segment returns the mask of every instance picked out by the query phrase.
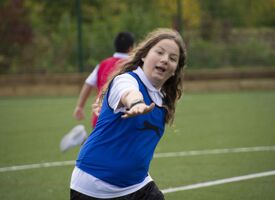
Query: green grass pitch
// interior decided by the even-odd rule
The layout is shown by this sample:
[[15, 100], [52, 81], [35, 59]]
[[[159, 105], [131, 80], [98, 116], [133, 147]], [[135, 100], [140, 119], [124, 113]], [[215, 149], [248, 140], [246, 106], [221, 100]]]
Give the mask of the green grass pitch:
[[[201, 93], [186, 93], [178, 103], [174, 125], [166, 128], [165, 134], [155, 152], [157, 153], [233, 148], [267, 146], [275, 146], [275, 91], [255, 91], [253, 92]], [[59, 152], [59, 144], [61, 137], [74, 126], [79, 123], [73, 119], [72, 114], [77, 97], [0, 97], [0, 168], [12, 166], [61, 161], [76, 160], [79, 148], [72, 149], [65, 153]], [[249, 152], [210, 154], [190, 156], [154, 158], [151, 165], [150, 174], [161, 189], [171, 188], [256, 173], [275, 170], [275, 151], [256, 151]], [[24, 200], [34, 199], [38, 200], [55, 199], [62, 200], [69, 199], [69, 183], [73, 165], [55, 167], [40, 168], [12, 171], [0, 172], [0, 199], [7, 200], [19, 199]], [[185, 199], [194, 200], [264, 200], [275, 199], [275, 175], [224, 184], [165, 194], [166, 200], [181, 200]], [[89, 108], [87, 104], [87, 119], [81, 122], [90, 133], [89, 122]]]

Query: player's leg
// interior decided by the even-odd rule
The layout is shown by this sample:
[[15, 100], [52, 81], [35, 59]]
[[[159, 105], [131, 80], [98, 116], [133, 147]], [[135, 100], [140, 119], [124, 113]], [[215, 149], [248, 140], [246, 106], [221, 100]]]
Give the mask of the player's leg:
[[127, 200], [165, 200], [163, 193], [161, 192], [157, 186], [154, 181], [152, 181], [139, 190], [133, 193], [128, 195], [123, 198], [120, 199]]
[[70, 200], [99, 200], [96, 198], [94, 198], [83, 194], [71, 189], [70, 194]]

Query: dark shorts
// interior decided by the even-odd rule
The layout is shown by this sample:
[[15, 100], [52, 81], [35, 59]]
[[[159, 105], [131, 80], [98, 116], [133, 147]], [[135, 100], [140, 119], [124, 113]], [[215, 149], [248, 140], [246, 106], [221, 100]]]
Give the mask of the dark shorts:
[[[155, 183], [152, 181], [139, 190], [131, 194], [124, 196], [115, 198], [111, 198], [107, 200], [165, 200], [164, 197], [164, 196]], [[88, 196], [71, 189], [70, 195], [70, 199], [73, 200], [103, 200], [100, 198], [96, 198]]]

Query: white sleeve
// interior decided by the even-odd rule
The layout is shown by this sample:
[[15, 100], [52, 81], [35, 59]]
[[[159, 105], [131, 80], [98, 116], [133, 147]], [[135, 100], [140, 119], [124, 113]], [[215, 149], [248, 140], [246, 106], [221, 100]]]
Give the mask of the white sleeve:
[[115, 77], [112, 83], [112, 85], [109, 93], [108, 102], [110, 106], [114, 111], [114, 113], [123, 112], [126, 110], [126, 107], [119, 107], [118, 108], [121, 97], [126, 91], [133, 90], [139, 90], [139, 86], [137, 80], [129, 74], [123, 74], [116, 77]]
[[97, 78], [99, 66], [98, 64], [93, 71], [88, 77], [85, 81], [86, 84], [93, 86], [97, 86]]

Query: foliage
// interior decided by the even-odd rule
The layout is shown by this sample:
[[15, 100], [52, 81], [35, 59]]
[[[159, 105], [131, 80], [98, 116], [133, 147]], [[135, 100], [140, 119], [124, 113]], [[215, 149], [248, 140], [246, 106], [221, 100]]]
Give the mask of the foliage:
[[22, 1], [18, 1], [12, 0], [14, 1], [6, 1], [1, 3], [0, 12], [0, 36], [1, 40], [0, 51], [0, 73], [8, 72], [13, 60], [11, 59], [21, 54], [24, 47], [32, 42], [33, 36], [33, 31], [31, 26], [29, 23], [28, 17]]
[[236, 0], [222, 0], [218, 1], [208, 0], [200, 0], [200, 3], [204, 12], [211, 16], [212, 19], [219, 21], [228, 20], [235, 27], [254, 27], [271, 26], [275, 26], [275, 13], [273, 12], [275, 7], [275, 0], [266, 0], [263, 2], [256, 0], [244, 0], [240, 1]]
[[[157, 27], [167, 27], [179, 29], [187, 42], [190, 53], [189, 66], [206, 67], [220, 67], [227, 64], [248, 65], [252, 63], [258, 63], [269, 66], [274, 65], [274, 59], [271, 59], [274, 43], [269, 44], [270, 38], [257, 44], [248, 39], [245, 46], [240, 45], [230, 43], [233, 31], [237, 29], [269, 27], [274, 37], [275, 15], [274, 11], [275, 5], [275, 0], [267, 0], [263, 2], [256, 0], [221, 0], [217, 1], [209, 0], [141, 0], [137, 1], [129, 0], [81, 0], [82, 20], [84, 70], [89, 71], [102, 59], [113, 54], [113, 39], [117, 32], [124, 30], [134, 32], [137, 41], [141, 40], [146, 33]], [[0, 73], [61, 72], [68, 72], [77, 71], [77, 15], [76, 4], [77, 0], [73, 1], [61, 0], [57, 1], [15, 0], [2, 0], [0, 4], [0, 35], [1, 39], [0, 52]], [[261, 59], [255, 57], [258, 47], [261, 55]], [[252, 51], [251, 56], [245, 56], [245, 51]], [[189, 33], [196, 33], [195, 36]], [[252, 40], [256, 41], [257, 36]]]
[[218, 40], [214, 41], [209, 41], [200, 39], [190, 40], [188, 48], [188, 66], [191, 68], [218, 68], [222, 66], [238, 67], [243, 66], [255, 67], [262, 66], [274, 66], [275, 60], [275, 53], [273, 48], [271, 44], [267, 42], [264, 38], [259, 37], [259, 34], [257, 37], [245, 38], [232, 39], [234, 35], [227, 41]]

